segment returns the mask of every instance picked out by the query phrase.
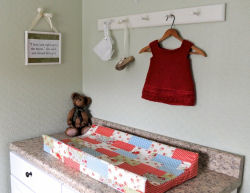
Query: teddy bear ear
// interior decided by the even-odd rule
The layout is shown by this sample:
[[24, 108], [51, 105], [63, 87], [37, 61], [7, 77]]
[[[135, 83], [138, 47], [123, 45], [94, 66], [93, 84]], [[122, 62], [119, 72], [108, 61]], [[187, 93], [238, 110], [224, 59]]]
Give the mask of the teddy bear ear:
[[71, 96], [72, 100], [73, 100], [79, 97], [81, 95], [79, 93], [75, 92], [74, 94], [73, 92]]
[[88, 106], [92, 103], [92, 99], [89, 97], [85, 97], [85, 101], [84, 99], [85, 103], [85, 105]]

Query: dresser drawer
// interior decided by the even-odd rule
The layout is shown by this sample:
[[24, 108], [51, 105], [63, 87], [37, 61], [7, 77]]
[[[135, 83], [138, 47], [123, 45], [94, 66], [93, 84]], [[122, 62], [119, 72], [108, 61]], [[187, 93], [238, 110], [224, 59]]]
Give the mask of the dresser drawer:
[[46, 192], [61, 193], [61, 183], [51, 176], [32, 165], [29, 161], [25, 160], [19, 156], [12, 152], [10, 154], [11, 174], [24, 184], [30, 188], [30, 189], [36, 193], [44, 193]]
[[35, 193], [32, 191], [27, 187], [23, 184], [17, 179], [15, 177], [11, 175], [11, 193]]

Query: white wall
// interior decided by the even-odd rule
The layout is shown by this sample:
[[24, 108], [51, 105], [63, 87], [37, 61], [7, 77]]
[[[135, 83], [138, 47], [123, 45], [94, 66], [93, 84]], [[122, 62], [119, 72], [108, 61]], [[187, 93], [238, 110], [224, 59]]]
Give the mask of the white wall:
[[[41, 134], [61, 132], [66, 128], [66, 123], [67, 111], [72, 107], [70, 96], [73, 91], [81, 91], [82, 83], [82, 65], [81, 50], [82, 46], [81, 41], [82, 34], [81, 29], [81, 4], [81, 0], [76, 0], [72, 1], [66, 0], [1, 0], [0, 5], [0, 100], [0, 177], [0, 192], [5, 193], [10, 192], [9, 187], [9, 170], [8, 145], [10, 142], [40, 136]], [[53, 66], [24, 66], [24, 31], [28, 29], [33, 19], [36, 15], [36, 9], [41, 6], [54, 13], [54, 20], [55, 25], [62, 34], [62, 64]], [[41, 22], [36, 29], [40, 30], [49, 31], [49, 27], [46, 22]]]
[[[91, 108], [94, 116], [100, 118], [153, 132], [232, 152], [246, 155], [245, 175], [242, 193], [250, 192], [250, 167], [250, 139], [250, 66], [249, 62], [250, 50], [250, 27], [249, 23], [250, 17], [250, 0], [223, 0], [203, 1], [191, 0], [187, 1], [181, 0], [172, 1], [168, 0], [139, 0], [139, 4], [135, 6], [134, 1], [114, 0], [99, 1], [95, 0], [84, 0], [83, 5], [83, 91], [92, 97], [93, 101]], [[137, 52], [151, 41], [160, 37], [168, 27], [160, 27], [131, 30], [130, 52], [136, 57], [136, 62], [127, 69], [119, 72], [113, 68], [121, 55], [123, 39], [123, 31], [117, 31], [112, 32], [120, 51], [111, 62], [101, 62], [91, 50], [102, 37], [102, 33], [97, 31], [96, 24], [98, 18], [102, 18], [116, 16], [196, 6], [227, 2], [227, 21], [219, 23], [208, 23], [177, 26], [183, 37], [192, 41], [207, 52], [208, 58], [197, 56], [191, 56], [192, 60], [194, 76], [197, 88], [197, 105], [193, 107], [173, 106], [148, 101], [141, 99], [141, 93], [149, 64], [150, 54], [137, 55]], [[171, 39], [164, 42], [165, 46], [172, 48], [179, 46], [176, 40]]]

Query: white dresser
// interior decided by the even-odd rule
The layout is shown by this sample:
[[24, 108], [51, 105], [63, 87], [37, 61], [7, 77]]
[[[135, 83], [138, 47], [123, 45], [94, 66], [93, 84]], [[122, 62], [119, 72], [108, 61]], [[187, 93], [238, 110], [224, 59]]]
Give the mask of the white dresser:
[[43, 171], [32, 165], [29, 161], [22, 158], [16, 154], [12, 152], [10, 152], [11, 178], [11, 192], [14, 193], [77, 193], [76, 191], [65, 185], [61, 182]]

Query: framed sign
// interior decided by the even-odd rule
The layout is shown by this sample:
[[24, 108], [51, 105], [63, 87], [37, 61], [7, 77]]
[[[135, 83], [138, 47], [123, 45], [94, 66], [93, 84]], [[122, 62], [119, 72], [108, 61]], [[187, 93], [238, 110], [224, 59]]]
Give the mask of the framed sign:
[[25, 32], [25, 65], [42, 65], [57, 64], [61, 64], [61, 33], [47, 32], [26, 31]]

